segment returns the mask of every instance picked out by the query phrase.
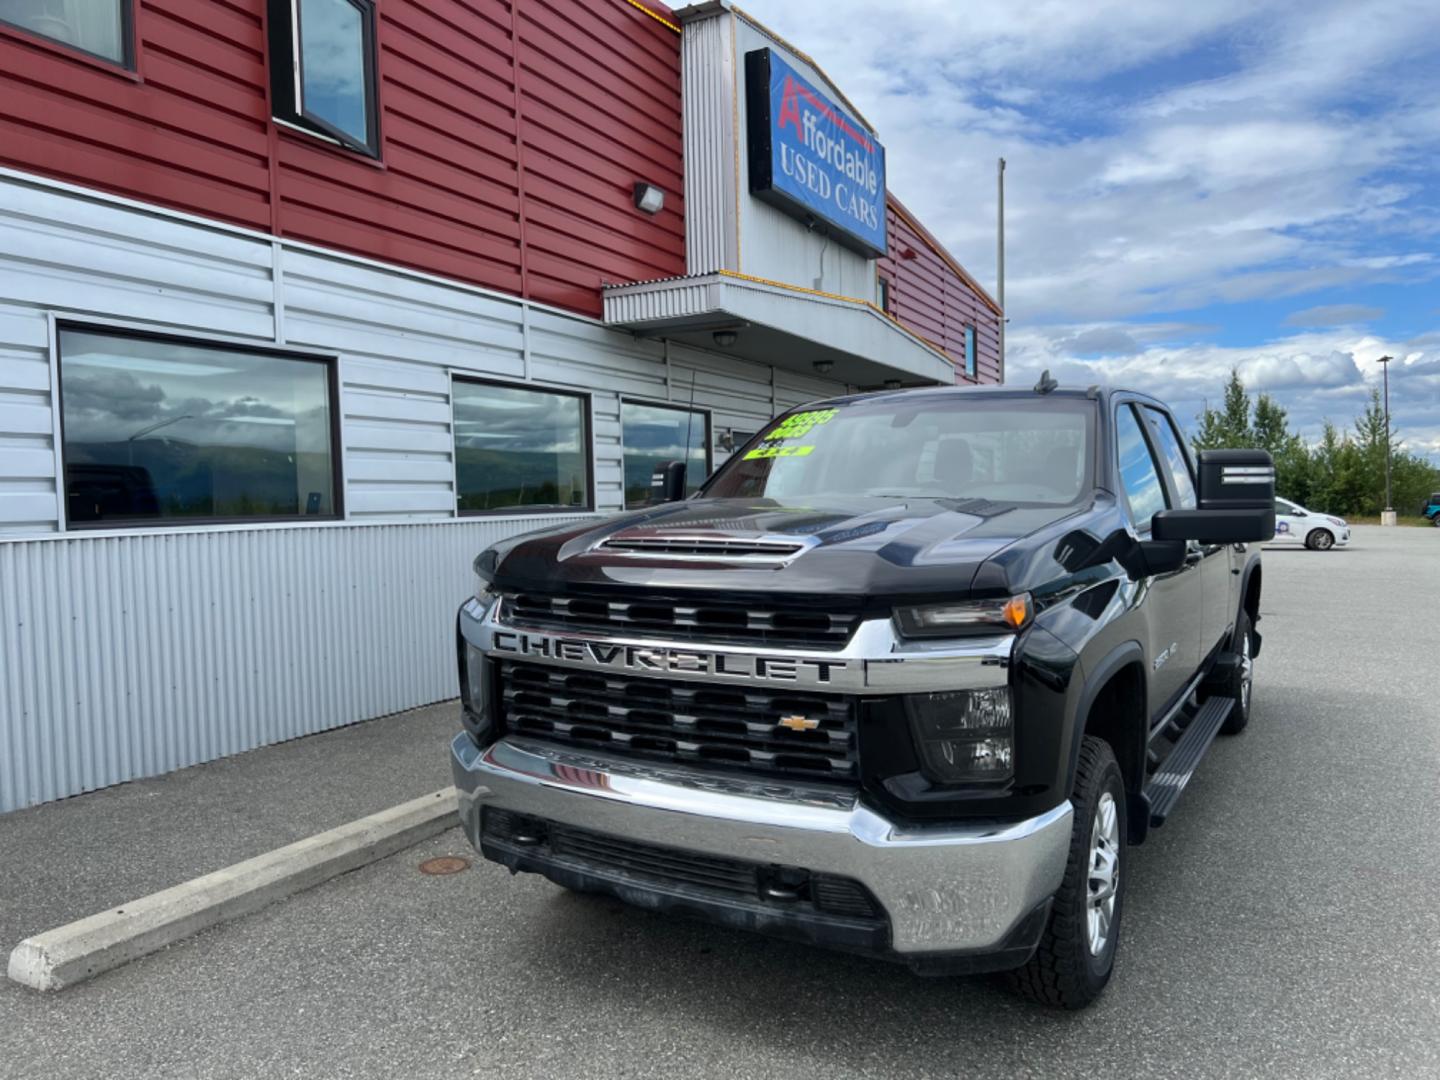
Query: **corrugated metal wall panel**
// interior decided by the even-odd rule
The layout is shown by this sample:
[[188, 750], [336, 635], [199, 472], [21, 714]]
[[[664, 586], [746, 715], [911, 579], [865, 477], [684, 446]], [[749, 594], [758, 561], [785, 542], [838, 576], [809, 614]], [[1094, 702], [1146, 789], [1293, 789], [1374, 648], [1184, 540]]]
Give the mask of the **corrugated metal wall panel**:
[[19, 304], [0, 303], [0, 534], [53, 532], [58, 520], [47, 323]]
[[[389, 0], [377, 5], [381, 163], [270, 120], [266, 0], [148, 0], [133, 5], [139, 69], [137, 79], [0, 25], [0, 163], [171, 207], [598, 314], [600, 282], [682, 274], [685, 262], [679, 35], [620, 0]], [[667, 208], [653, 218], [633, 208], [631, 190], [638, 179], [666, 189]]]
[[469, 563], [487, 544], [537, 525], [535, 520], [488, 520], [435, 525], [405, 524], [189, 532], [0, 543], [0, 812], [164, 771], [455, 696], [453, 613], [473, 587]]
[[262, 29], [263, 0], [249, 0], [238, 6], [209, 2], [197, 18], [196, 0], [151, 0], [137, 7], [144, 82], [136, 82], [44, 47], [19, 31], [0, 33], [0, 162], [259, 228], [271, 223], [267, 129], [265, 47]]
[[[685, 267], [684, 179], [680, 100], [680, 44], [678, 35], [625, 3], [596, 3], [591, 0], [531, 0], [514, 5], [521, 149], [527, 294], [542, 301], [599, 316], [601, 284], [679, 275]], [[651, 217], [633, 207], [632, 192], [635, 182], [653, 183], [667, 193], [663, 211]]]
[[[452, 371], [589, 390], [592, 402], [597, 496], [601, 510], [619, 509], [624, 495], [620, 397], [680, 404], [694, 403], [713, 412], [715, 427], [754, 431], [771, 415], [771, 369], [707, 350], [666, 346], [547, 308], [334, 254], [245, 237], [101, 197], [64, 192], [44, 182], [0, 178], [0, 207], [26, 204], [49, 230], [141, 253], [134, 266], [164, 277], [113, 286], [125, 265], [67, 265], [63, 306], [71, 315], [132, 325], [153, 311], [135, 295], [185, 289], [184, 270], [201, 259], [212, 273], [233, 273], [240, 283], [231, 298], [193, 290], [191, 302], [166, 309], [161, 325], [179, 334], [211, 335], [239, 310], [252, 333], [230, 339], [317, 351], [339, 358], [348, 523], [0, 540], [0, 806], [10, 807], [77, 792], [452, 695], [449, 626], [474, 553], [503, 534], [554, 523], [557, 518], [451, 520], [454, 504], [449, 392]], [[57, 527], [47, 305], [0, 301], [0, 525], [32, 536]], [[23, 270], [1, 258], [0, 296]], [[0, 217], [0, 252], [15, 226]], [[178, 270], [152, 254], [174, 251]]]
[[730, 51], [730, 15], [718, 15], [691, 23], [683, 38], [683, 96], [692, 119], [685, 127], [687, 273], [702, 274], [725, 268], [738, 270], [735, 159], [732, 140], [735, 136], [734, 81], [736, 77]]
[[0, 251], [0, 294], [6, 301], [78, 311], [126, 311], [130, 317], [161, 324], [205, 325], [210, 332], [270, 338], [273, 327], [270, 243], [216, 230], [199, 230], [167, 219], [162, 213], [116, 215], [112, 207], [32, 185], [4, 183], [5, 198], [0, 201], [0, 226], [7, 239]]
[[956, 363], [956, 381], [967, 381], [964, 376], [964, 329], [968, 325], [976, 328], [977, 383], [998, 383], [1001, 379], [999, 355], [999, 316], [911, 221], [892, 197], [888, 205], [889, 253], [877, 263], [879, 273], [890, 282], [890, 313], [900, 322], [949, 354]]

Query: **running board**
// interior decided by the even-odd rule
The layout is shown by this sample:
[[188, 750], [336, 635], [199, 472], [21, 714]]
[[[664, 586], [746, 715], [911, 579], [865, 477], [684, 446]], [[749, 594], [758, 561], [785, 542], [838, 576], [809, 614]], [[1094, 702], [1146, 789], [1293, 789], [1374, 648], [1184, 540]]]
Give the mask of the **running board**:
[[1150, 808], [1150, 825], [1157, 827], [1163, 824], [1235, 704], [1232, 698], [1212, 697], [1204, 703], [1158, 771], [1151, 776], [1143, 791]]

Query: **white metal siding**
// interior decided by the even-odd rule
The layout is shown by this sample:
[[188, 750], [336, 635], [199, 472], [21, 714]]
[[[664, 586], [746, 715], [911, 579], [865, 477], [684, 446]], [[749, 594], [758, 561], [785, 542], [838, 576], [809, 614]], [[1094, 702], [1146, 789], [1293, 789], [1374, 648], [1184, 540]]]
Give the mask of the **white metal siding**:
[[[714, 426], [753, 431], [770, 417], [775, 394], [787, 401], [800, 389], [791, 376], [772, 386], [771, 367], [619, 333], [591, 320], [414, 273], [34, 180], [0, 174], [0, 812], [454, 696], [453, 612], [471, 587], [471, 560], [488, 544], [515, 533], [579, 517], [455, 518], [450, 385], [456, 375], [552, 384], [590, 394], [597, 500], [602, 512], [623, 506], [620, 398], [690, 401], [714, 412]], [[346, 523], [60, 534], [51, 317], [322, 352], [339, 364]], [[840, 384], [798, 380], [835, 394]]]
[[56, 474], [51, 399], [51, 369], [48, 359], [48, 325], [31, 310], [14, 304], [0, 303], [0, 535], [17, 532], [30, 533], [54, 530], [57, 519]]
[[739, 270], [737, 211], [737, 192], [742, 180], [736, 175], [735, 130], [737, 69], [732, 47], [734, 16], [726, 11], [686, 23], [682, 37], [682, 103], [684, 143], [687, 273], [692, 274], [710, 273], [721, 268]]
[[420, 524], [305, 526], [52, 539], [0, 545], [0, 812], [157, 773], [455, 696], [454, 612], [473, 588], [471, 564], [476, 554], [500, 538], [544, 524], [532, 518]]

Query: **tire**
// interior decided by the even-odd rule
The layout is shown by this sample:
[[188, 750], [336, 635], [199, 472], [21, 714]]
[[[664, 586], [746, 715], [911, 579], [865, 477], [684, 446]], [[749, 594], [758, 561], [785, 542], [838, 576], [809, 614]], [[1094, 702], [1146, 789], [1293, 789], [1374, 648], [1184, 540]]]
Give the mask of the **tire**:
[[1231, 735], [1239, 734], [1248, 726], [1253, 694], [1253, 661], [1251, 657], [1251, 622], [1248, 613], [1242, 609], [1237, 619], [1234, 638], [1235, 650], [1242, 658], [1241, 664], [1236, 667], [1225, 693], [1235, 700], [1236, 704], [1220, 728], [1220, 734]]
[[1305, 546], [1312, 550], [1324, 551], [1334, 547], [1335, 536], [1326, 529], [1318, 528], [1311, 531], [1306, 537]]
[[1440, 527], [1440, 513], [1438, 513], [1431, 519], [1431, 524], [1436, 527]]
[[[1122, 920], [1124, 892], [1128, 876], [1126, 803], [1123, 777], [1108, 742], [1089, 735], [1083, 739], [1071, 802], [1074, 812], [1067, 866], [1038, 947], [1026, 965], [1008, 974], [1007, 979], [1013, 990], [1040, 1003], [1071, 1010], [1083, 1009], [1097, 999], [1111, 978]], [[1092, 869], [1108, 868], [1108, 874], [1092, 873]], [[1108, 910], [1108, 924], [1097, 914]], [[1109, 884], [1109, 904], [1103, 894]]]

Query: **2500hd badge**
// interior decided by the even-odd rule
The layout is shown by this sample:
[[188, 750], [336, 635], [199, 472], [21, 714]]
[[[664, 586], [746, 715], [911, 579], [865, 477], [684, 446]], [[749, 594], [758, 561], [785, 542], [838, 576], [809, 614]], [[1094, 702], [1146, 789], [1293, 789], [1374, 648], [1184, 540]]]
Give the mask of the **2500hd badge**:
[[1114, 971], [1135, 847], [1167, 819], [1217, 734], [1238, 734], [1249, 724], [1262, 583], [1259, 544], [1275, 536], [1273, 462], [1263, 450], [1190, 451], [1163, 403], [1131, 390], [1059, 388], [1047, 375], [1034, 389], [945, 387], [852, 396], [815, 403], [772, 421], [688, 498], [680, 461], [657, 469], [652, 504], [612, 518], [568, 523], [498, 543], [477, 557], [478, 589], [457, 616], [463, 730], [451, 743], [452, 768], [466, 835], [486, 858], [576, 890], [602, 892], [642, 906], [903, 963], [924, 976], [1005, 970], [1017, 990], [1052, 1005], [1078, 1009], [1097, 999]]

